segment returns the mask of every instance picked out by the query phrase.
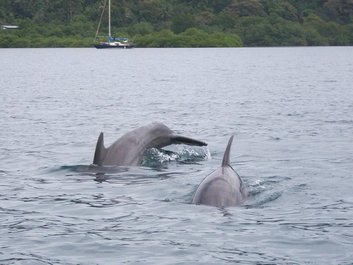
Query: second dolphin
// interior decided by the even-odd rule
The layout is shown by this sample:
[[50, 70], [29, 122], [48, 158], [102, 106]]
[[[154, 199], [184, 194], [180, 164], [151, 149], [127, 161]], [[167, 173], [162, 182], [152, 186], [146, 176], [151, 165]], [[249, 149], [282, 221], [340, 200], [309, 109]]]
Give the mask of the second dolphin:
[[231, 136], [228, 143], [226, 150], [224, 154], [221, 167], [219, 168], [209, 175], [201, 182], [196, 191], [193, 198], [193, 203], [213, 206], [220, 207], [224, 207], [241, 205], [244, 201], [247, 195], [242, 181], [238, 174], [234, 170], [231, 166], [229, 160], [230, 151], [233, 139], [234, 136]]

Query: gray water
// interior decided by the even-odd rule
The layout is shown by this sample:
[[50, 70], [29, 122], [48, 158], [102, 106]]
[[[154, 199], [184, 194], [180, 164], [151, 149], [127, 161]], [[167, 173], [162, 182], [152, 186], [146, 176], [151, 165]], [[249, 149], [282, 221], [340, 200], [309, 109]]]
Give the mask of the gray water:
[[[353, 47], [327, 47], [319, 48], [167, 49], [100, 50], [90, 49], [0, 49], [0, 144], [0, 264], [328, 264], [353, 264]], [[138, 167], [109, 169], [102, 175], [90, 170], [98, 134], [103, 131], [108, 146], [124, 133], [153, 121], [162, 122], [178, 133], [205, 141], [209, 144], [207, 148], [179, 146], [169, 146], [171, 153], [155, 150], [149, 159], [156, 163]], [[222, 209], [191, 204], [193, 194], [203, 178], [219, 166], [230, 134], [235, 134], [230, 163], [242, 178], [250, 195], [244, 206]]]

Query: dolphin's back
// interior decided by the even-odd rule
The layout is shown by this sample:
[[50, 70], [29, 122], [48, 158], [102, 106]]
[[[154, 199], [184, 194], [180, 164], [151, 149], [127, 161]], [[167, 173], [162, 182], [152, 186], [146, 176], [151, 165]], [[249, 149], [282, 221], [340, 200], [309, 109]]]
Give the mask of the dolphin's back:
[[242, 182], [240, 178], [234, 170], [229, 166], [221, 167], [209, 175], [202, 181], [197, 190], [194, 196], [193, 201], [194, 204], [200, 204], [213, 206], [220, 207], [224, 207], [240, 205], [243, 203], [243, 197]]
[[232, 206], [241, 205], [246, 195], [243, 188], [242, 180], [233, 169], [230, 165], [230, 161], [229, 160], [231, 147], [233, 139], [233, 136], [231, 136], [228, 142], [223, 158], [222, 162], [222, 166], [209, 175], [201, 182], [196, 191], [193, 200], [193, 204], [201, 204], [219, 207], [225, 207]]

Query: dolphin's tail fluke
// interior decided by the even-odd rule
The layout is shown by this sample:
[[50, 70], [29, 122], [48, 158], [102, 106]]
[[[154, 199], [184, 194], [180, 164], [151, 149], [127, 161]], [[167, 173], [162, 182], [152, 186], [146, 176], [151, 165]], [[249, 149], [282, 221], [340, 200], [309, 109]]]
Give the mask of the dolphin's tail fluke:
[[230, 164], [230, 160], [229, 158], [230, 156], [230, 152], [232, 143], [234, 136], [235, 135], [232, 135], [229, 140], [223, 157], [222, 163], [222, 167], [227, 166], [231, 165]]
[[93, 163], [93, 164], [101, 166], [102, 165], [106, 155], [107, 151], [107, 150], [104, 146], [104, 137], [103, 132], [101, 132], [97, 141], [94, 158]]
[[176, 135], [178, 136], [172, 136], [171, 139], [171, 143], [174, 144], [182, 144], [198, 146], [207, 146], [207, 143], [201, 141], [186, 137]]

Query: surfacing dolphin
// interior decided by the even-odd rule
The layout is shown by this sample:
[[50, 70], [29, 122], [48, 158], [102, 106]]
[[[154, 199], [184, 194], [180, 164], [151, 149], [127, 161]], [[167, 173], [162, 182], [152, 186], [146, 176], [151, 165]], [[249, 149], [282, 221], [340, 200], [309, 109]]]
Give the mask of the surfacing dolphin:
[[140, 127], [124, 135], [116, 141], [108, 148], [104, 148], [104, 138], [103, 133], [100, 133], [97, 143], [94, 157], [93, 164], [100, 166], [108, 165], [115, 166], [137, 166], [141, 165], [142, 159], [145, 151], [150, 148], [161, 148], [168, 145], [175, 144], [182, 144], [200, 146], [204, 146], [208, 145], [204, 142], [178, 135], [175, 135], [171, 129], [161, 123], [152, 123], [148, 125]]
[[247, 195], [242, 180], [230, 165], [229, 160], [230, 151], [233, 139], [234, 136], [231, 136], [224, 154], [221, 167], [216, 170], [209, 175], [201, 182], [196, 191], [193, 198], [193, 203], [213, 206], [220, 207], [224, 207], [241, 205], [244, 201]]

